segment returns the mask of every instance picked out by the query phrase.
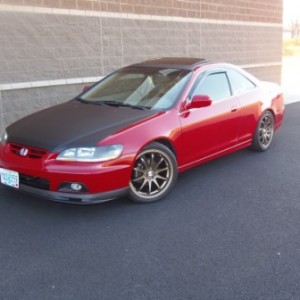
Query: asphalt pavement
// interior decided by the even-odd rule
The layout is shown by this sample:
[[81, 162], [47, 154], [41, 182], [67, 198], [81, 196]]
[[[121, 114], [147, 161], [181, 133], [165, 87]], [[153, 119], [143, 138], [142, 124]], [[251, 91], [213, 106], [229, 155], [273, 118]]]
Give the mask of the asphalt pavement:
[[79, 206], [55, 203], [4, 189], [0, 189], [0, 300], [27, 299], [33, 300], [62, 299], [132, 300], [243, 299], [266, 299], [279, 300], [300, 298], [300, 146], [300, 102], [287, 105], [284, 125], [276, 134], [272, 147], [265, 153], [255, 153], [246, 149], [202, 165], [180, 175], [177, 185], [171, 194], [160, 202], [144, 205], [132, 203], [126, 198], [94, 206]]

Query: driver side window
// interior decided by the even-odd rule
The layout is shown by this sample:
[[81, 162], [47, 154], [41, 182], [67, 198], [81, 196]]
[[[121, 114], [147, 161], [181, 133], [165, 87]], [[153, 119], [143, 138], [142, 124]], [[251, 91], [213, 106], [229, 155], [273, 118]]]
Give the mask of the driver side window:
[[214, 102], [231, 96], [231, 93], [227, 76], [225, 72], [220, 72], [218, 73], [210, 74], [202, 80], [200, 82], [195, 89], [193, 95], [208, 95]]

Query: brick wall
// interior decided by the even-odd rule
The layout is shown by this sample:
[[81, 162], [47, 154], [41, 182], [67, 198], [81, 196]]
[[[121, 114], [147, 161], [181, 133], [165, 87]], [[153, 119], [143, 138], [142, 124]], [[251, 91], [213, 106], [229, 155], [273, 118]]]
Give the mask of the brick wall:
[[84, 84], [71, 84], [73, 85], [59, 86], [50, 86], [46, 87], [30, 88], [1, 91], [0, 96], [1, 94], [0, 103], [0, 112], [2, 120], [0, 126], [3, 130], [4, 125], [9, 124], [16, 120], [21, 118], [34, 112], [53, 105], [61, 103], [73, 97], [79, 93], [83, 88]]
[[36, 6], [56, 8], [100, 11], [118, 12], [153, 15], [174, 16], [197, 18], [222, 19], [232, 20], [255, 21], [280, 23], [282, 18], [282, 1], [276, 0], [213, 0], [2, 0], [0, 3], [7, 4], [12, 4], [30, 6]]
[[[0, 129], [23, 115], [59, 102], [67, 100], [79, 92], [84, 84], [55, 85], [55, 80], [80, 79], [85, 80], [90, 77], [101, 76], [119, 67], [149, 58], [164, 56], [183, 56], [204, 57], [210, 60], [224, 61], [247, 66], [252, 73], [260, 78], [279, 82], [281, 71], [281, 32], [282, 0], [154, 0], [0, 0], [0, 118]], [[50, 86], [46, 87], [30, 88], [27, 87], [41, 81]], [[26, 89], [14, 89], [16, 83], [25, 83]]]

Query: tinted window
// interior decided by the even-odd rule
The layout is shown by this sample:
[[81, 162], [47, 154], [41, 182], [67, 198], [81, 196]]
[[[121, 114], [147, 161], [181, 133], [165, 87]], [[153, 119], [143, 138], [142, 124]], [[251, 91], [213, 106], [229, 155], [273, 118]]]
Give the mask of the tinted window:
[[255, 84], [243, 75], [237, 71], [233, 70], [228, 70], [227, 72], [232, 89], [234, 95], [235, 94], [239, 94], [254, 88], [256, 87]]
[[217, 101], [231, 96], [231, 93], [227, 77], [225, 73], [221, 72], [222, 73], [216, 73], [209, 75], [202, 81], [199, 84], [196, 88], [193, 94], [196, 95], [206, 95], [210, 96], [213, 101]]

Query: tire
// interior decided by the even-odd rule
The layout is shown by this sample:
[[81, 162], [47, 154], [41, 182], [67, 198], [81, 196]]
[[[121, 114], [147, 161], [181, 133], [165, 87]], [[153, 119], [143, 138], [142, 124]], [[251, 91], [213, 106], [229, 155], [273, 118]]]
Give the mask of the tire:
[[255, 134], [252, 141], [251, 149], [255, 151], [262, 152], [268, 150], [272, 142], [274, 134], [274, 118], [273, 114], [269, 111], [266, 111], [261, 117], [259, 120], [256, 130]]
[[132, 201], [140, 203], [148, 203], [157, 201], [164, 197], [168, 194], [175, 184], [178, 174], [176, 158], [171, 150], [167, 147], [159, 143], [154, 142], [148, 145], [140, 152], [135, 161], [129, 185], [130, 189], [129, 195]]

